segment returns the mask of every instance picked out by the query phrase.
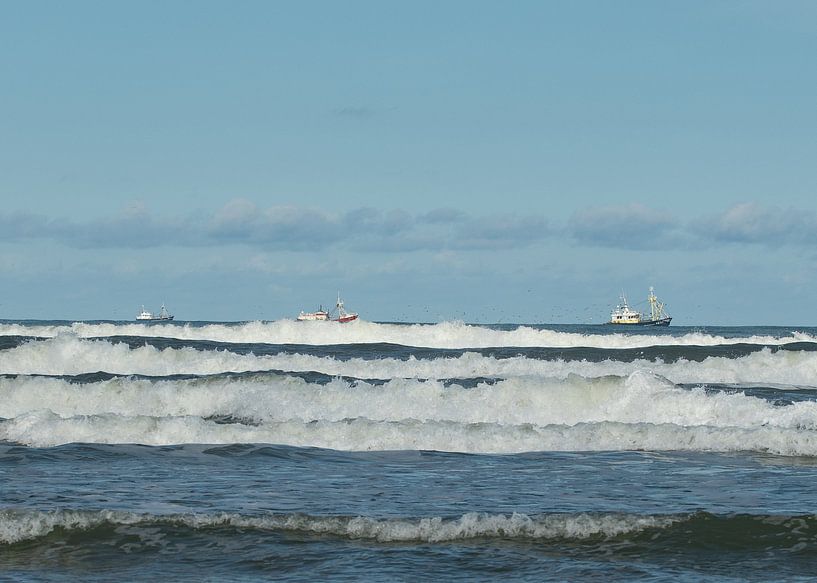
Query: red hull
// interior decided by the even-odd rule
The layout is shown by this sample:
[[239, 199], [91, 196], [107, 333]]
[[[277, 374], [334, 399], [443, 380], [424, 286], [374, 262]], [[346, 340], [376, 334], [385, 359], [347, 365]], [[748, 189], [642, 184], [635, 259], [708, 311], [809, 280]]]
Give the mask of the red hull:
[[334, 320], [341, 323], [345, 323], [353, 321], [357, 319], [358, 315], [356, 314], [352, 314], [354, 315], [347, 315]]

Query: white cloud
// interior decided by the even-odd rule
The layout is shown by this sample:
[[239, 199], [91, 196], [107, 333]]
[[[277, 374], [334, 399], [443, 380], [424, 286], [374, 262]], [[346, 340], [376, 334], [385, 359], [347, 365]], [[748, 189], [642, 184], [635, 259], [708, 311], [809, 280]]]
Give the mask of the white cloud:
[[579, 242], [588, 245], [633, 249], [645, 249], [668, 246], [677, 243], [676, 239], [679, 235], [680, 224], [669, 212], [655, 210], [637, 202], [622, 205], [588, 208], [575, 212], [568, 221], [568, 233]]
[[710, 217], [701, 222], [700, 233], [712, 239], [727, 242], [764, 244], [769, 245], [794, 244], [813, 244], [817, 239], [817, 217], [813, 211], [791, 208], [765, 207], [753, 202], [748, 202], [735, 205], [717, 216]]
[[441, 208], [422, 213], [368, 208], [353, 209], [337, 212], [295, 205], [283, 205], [264, 208], [247, 199], [234, 199], [214, 212], [177, 216], [157, 215], [142, 205], [131, 205], [117, 215], [83, 222], [60, 220], [32, 214], [0, 215], [0, 241], [15, 242], [38, 240], [54, 240], [68, 247], [84, 249], [141, 249], [165, 247], [214, 247], [240, 244], [260, 252], [318, 252], [333, 248], [356, 252], [383, 252], [394, 253], [499, 250], [518, 250], [566, 236], [577, 245], [631, 250], [676, 249], [698, 249], [703, 245], [730, 243], [776, 246], [812, 246], [817, 240], [817, 216], [814, 212], [791, 208], [765, 207], [751, 202], [736, 205], [717, 215], [696, 217], [684, 223], [667, 211], [657, 210], [638, 203], [582, 209], [573, 213], [564, 226], [539, 214], [510, 214], [473, 216], [457, 209]]

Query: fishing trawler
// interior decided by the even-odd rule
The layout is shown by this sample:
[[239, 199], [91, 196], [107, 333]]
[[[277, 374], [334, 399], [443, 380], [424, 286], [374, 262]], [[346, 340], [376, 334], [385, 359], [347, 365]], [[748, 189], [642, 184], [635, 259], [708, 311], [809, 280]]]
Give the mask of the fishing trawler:
[[344, 308], [344, 304], [340, 297], [339, 293], [335, 309], [332, 314], [331, 320], [336, 321], [340, 323], [345, 323], [353, 321], [358, 319], [358, 314], [354, 313], [346, 312]]
[[295, 320], [300, 321], [324, 321], [329, 320], [329, 312], [323, 309], [322, 304], [318, 311], [312, 312], [307, 312], [301, 311]]
[[625, 296], [622, 292], [621, 298], [621, 302], [612, 312], [609, 324], [622, 325], [661, 326], [668, 326], [673, 318], [664, 310], [664, 304], [658, 300], [654, 293], [654, 287], [649, 287], [648, 301], [650, 308], [649, 314], [644, 314], [631, 308], [628, 304]]
[[317, 312], [301, 312], [296, 318], [297, 321], [333, 321], [341, 323], [346, 323], [358, 319], [358, 314], [347, 312], [344, 308], [344, 303], [338, 293], [338, 296], [335, 308], [330, 312], [323, 309], [322, 304]]
[[137, 315], [136, 320], [145, 321], [169, 321], [174, 319], [173, 315], [169, 314], [164, 304], [162, 304], [159, 314], [154, 314], [151, 312], [146, 310], [143, 305], [139, 314]]

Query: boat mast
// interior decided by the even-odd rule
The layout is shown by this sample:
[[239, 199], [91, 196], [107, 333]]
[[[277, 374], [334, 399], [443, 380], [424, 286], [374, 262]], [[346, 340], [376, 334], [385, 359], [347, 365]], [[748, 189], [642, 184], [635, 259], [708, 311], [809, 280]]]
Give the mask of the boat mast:
[[343, 302], [340, 297], [339, 290], [338, 293], [336, 307], [338, 311], [338, 316], [339, 318], [345, 316], [345, 311], [343, 307]]
[[650, 285], [648, 300], [650, 304], [651, 316], [651, 320], [660, 320], [663, 316], [663, 304], [660, 302], [658, 300], [654, 293], [654, 287]]

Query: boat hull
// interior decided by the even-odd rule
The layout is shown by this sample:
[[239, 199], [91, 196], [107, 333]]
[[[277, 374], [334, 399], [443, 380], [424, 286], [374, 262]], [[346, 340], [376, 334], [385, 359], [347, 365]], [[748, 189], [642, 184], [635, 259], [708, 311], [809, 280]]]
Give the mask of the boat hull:
[[637, 322], [607, 322], [608, 325], [625, 327], [632, 326], [638, 327], [641, 326], [669, 326], [672, 319], [672, 317], [669, 317], [656, 320], [644, 320]]

